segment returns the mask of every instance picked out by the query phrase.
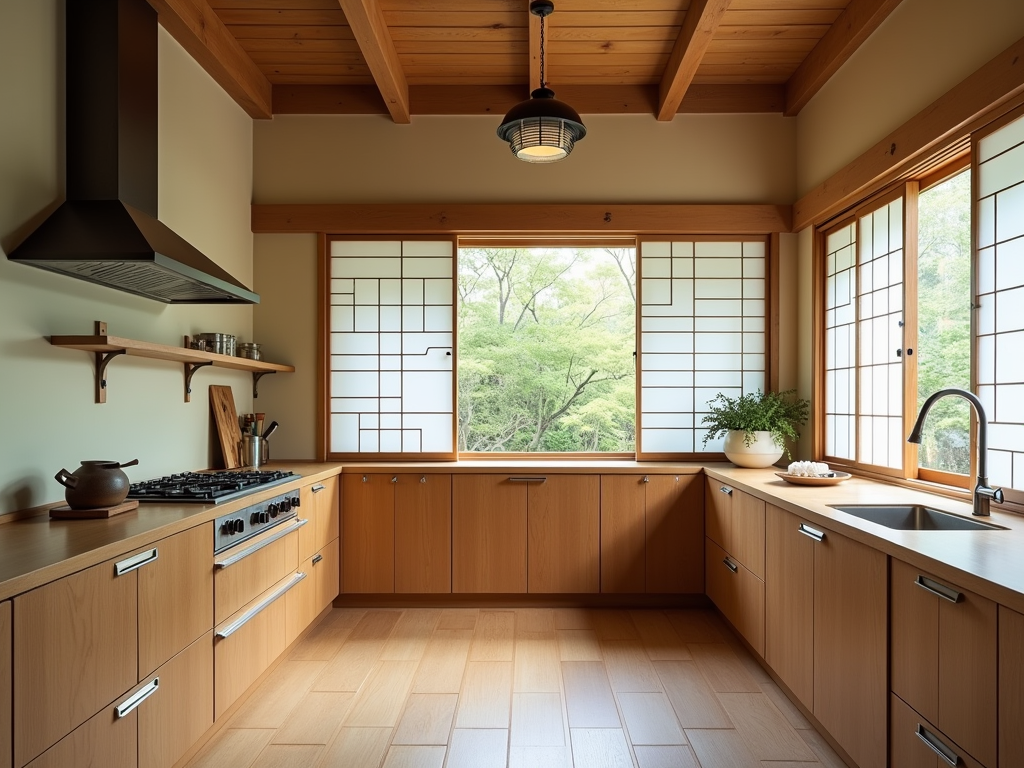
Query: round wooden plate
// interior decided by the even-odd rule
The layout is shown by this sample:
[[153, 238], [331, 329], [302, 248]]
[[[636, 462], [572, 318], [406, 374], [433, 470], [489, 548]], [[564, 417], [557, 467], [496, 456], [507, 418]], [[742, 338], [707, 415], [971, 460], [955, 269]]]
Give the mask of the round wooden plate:
[[835, 485], [848, 479], [852, 476], [846, 472], [835, 471], [833, 477], [813, 477], [792, 475], [788, 473], [776, 472], [775, 474], [787, 482], [793, 484], [815, 486], [822, 486]]

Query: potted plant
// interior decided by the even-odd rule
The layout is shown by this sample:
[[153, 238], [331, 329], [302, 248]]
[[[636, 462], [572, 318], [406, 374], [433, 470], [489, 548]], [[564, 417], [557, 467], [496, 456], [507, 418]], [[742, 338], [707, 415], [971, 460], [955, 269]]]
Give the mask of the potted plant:
[[798, 440], [797, 426], [807, 423], [810, 401], [796, 397], [796, 390], [763, 393], [759, 390], [733, 398], [720, 393], [709, 403], [709, 412], [701, 422], [708, 429], [703, 443], [725, 436], [724, 451], [729, 460], [741, 467], [768, 467], [780, 459], [784, 452], [791, 457], [785, 442]]

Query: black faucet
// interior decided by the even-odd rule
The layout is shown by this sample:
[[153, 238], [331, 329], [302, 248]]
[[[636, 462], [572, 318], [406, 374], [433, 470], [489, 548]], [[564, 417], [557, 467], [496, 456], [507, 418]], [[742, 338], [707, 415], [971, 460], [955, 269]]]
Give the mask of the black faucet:
[[941, 398], [948, 395], [955, 395], [966, 399], [974, 408], [978, 421], [978, 473], [973, 498], [973, 516], [990, 516], [990, 501], [1003, 502], [1003, 490], [990, 487], [988, 483], [987, 468], [987, 417], [982, 403], [978, 397], [969, 391], [957, 388], [945, 388], [934, 393], [928, 397], [922, 406], [907, 442], [920, 444], [923, 425], [928, 412], [934, 403]]

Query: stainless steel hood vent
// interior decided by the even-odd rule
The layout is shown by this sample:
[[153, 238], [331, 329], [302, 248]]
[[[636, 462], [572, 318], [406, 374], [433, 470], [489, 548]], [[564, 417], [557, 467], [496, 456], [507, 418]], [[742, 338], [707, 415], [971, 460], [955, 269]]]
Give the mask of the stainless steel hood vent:
[[168, 303], [259, 303], [259, 297], [157, 219], [157, 15], [146, 0], [66, 0], [66, 82], [67, 200], [7, 257], [13, 260]]

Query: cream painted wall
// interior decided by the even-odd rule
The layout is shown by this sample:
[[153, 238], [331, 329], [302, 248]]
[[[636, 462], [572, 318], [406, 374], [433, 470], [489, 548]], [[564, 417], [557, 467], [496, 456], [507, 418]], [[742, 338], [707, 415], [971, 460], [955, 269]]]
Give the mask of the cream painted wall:
[[636, 203], [729, 202], [790, 204], [795, 196], [795, 119], [772, 115], [683, 115], [666, 124], [644, 115], [584, 115], [588, 134], [566, 162], [538, 166], [519, 162], [494, 134], [501, 118], [469, 116], [414, 116], [411, 125], [399, 125], [382, 116], [281, 116], [254, 123], [254, 203], [446, 202], [451, 203], [563, 202], [580, 203]]
[[[184, 405], [182, 368], [174, 363], [118, 358], [108, 367], [109, 397], [105, 406], [93, 403], [94, 371], [90, 355], [51, 347], [45, 337], [55, 333], [91, 333], [94, 319], [106, 320], [113, 334], [178, 345], [183, 334], [218, 330], [251, 337], [251, 307], [174, 307], [0, 259], [0, 513], [60, 500], [63, 490], [51, 477], [62, 466], [73, 471], [82, 459], [140, 459], [140, 466], [128, 470], [133, 480], [210, 465], [213, 454], [207, 391], [209, 383], [231, 384], [240, 410], [251, 406], [251, 379], [244, 373], [204, 368], [194, 378], [193, 403]], [[248, 285], [251, 281], [252, 236], [249, 225], [252, 143], [251, 121], [164, 31], [159, 32], [160, 102], [160, 218]], [[58, 0], [0, 0], [0, 161], [0, 250], [10, 251], [31, 228], [30, 224], [63, 198], [63, 3]]]

